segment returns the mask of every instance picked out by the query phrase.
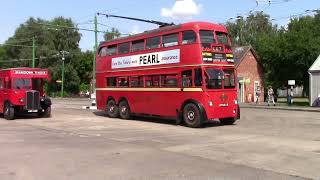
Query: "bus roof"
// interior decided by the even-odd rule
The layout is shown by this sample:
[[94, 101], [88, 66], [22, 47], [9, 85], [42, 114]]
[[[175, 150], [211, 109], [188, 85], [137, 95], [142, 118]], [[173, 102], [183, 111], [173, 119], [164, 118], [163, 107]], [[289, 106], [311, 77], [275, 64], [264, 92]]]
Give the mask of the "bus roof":
[[34, 78], [41, 78], [50, 79], [50, 75], [48, 69], [34, 68], [24, 67], [21, 67], [17, 68], [12, 68], [4, 69], [0, 70], [0, 73], [3, 74], [8, 75], [13, 77], [17, 77]]
[[227, 32], [227, 31], [226, 27], [220, 24], [216, 24], [207, 22], [203, 22], [199, 21], [197, 22], [193, 22], [185, 23], [177, 25], [167, 26], [155, 29], [132, 35], [118, 38], [107, 41], [102, 42], [101, 41], [100, 46], [103, 44], [107, 44], [120, 43], [130, 41], [136, 39], [138, 39], [145, 36], [154, 35], [160, 33], [177, 30], [179, 29], [183, 30], [194, 29], [213, 29], [217, 31], [223, 32]]

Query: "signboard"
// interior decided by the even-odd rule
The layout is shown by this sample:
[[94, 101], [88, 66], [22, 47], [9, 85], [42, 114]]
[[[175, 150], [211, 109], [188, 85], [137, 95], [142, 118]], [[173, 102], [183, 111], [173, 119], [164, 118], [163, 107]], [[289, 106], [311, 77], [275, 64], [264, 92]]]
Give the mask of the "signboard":
[[22, 70], [14, 70], [14, 74], [21, 75], [46, 75], [47, 73], [47, 71], [36, 71]]
[[295, 80], [288, 80], [288, 85], [293, 86], [295, 86]]
[[125, 68], [138, 67], [149, 66], [167, 64], [179, 63], [180, 61], [180, 49], [176, 49], [174, 50], [170, 50], [166, 51], [143, 54], [128, 56], [113, 58], [112, 57], [112, 61], [111, 68], [114, 69]]

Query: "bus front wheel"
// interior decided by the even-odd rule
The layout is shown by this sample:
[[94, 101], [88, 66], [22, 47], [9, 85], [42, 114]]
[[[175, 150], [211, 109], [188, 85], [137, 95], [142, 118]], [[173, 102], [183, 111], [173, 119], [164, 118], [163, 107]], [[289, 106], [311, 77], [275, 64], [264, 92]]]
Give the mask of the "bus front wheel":
[[130, 108], [127, 102], [125, 101], [121, 101], [119, 104], [119, 112], [120, 118], [125, 119], [129, 119], [130, 117]]
[[119, 115], [119, 110], [118, 106], [117, 106], [115, 101], [113, 100], [109, 100], [107, 104], [107, 113], [109, 117], [113, 118], [117, 118]]
[[183, 109], [183, 119], [187, 126], [189, 127], [196, 128], [201, 127], [201, 117], [202, 117], [199, 109], [196, 105], [192, 103], [189, 103], [185, 105]]
[[14, 118], [14, 112], [15, 114], [14, 110], [14, 106], [13, 108], [9, 102], [6, 102], [4, 108], [4, 112], [3, 110], [4, 114], [4, 118], [8, 120], [13, 120]]

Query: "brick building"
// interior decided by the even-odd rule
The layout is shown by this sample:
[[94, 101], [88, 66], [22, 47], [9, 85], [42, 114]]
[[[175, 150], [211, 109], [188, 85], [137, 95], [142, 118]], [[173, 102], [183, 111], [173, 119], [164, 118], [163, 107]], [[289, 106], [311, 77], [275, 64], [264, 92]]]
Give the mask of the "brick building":
[[261, 93], [260, 98], [259, 96], [259, 101], [262, 102], [264, 101], [264, 78], [263, 67], [258, 57], [255, 52], [251, 46], [245, 46], [241, 47], [237, 47], [233, 49], [235, 63], [237, 72], [238, 88], [238, 96], [239, 102], [244, 102], [246, 103], [255, 102], [256, 98], [255, 93], [257, 88], [260, 87]]

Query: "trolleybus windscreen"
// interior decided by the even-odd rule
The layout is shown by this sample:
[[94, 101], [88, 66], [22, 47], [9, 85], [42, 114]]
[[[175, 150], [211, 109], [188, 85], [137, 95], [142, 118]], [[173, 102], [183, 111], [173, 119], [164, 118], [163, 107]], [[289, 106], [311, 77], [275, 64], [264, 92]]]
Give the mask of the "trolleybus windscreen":
[[18, 89], [16, 90], [23, 89], [30, 90], [32, 88], [31, 83], [31, 79], [17, 78], [19, 79], [14, 79], [14, 84], [13, 82], [14, 86], [14, 89]]

